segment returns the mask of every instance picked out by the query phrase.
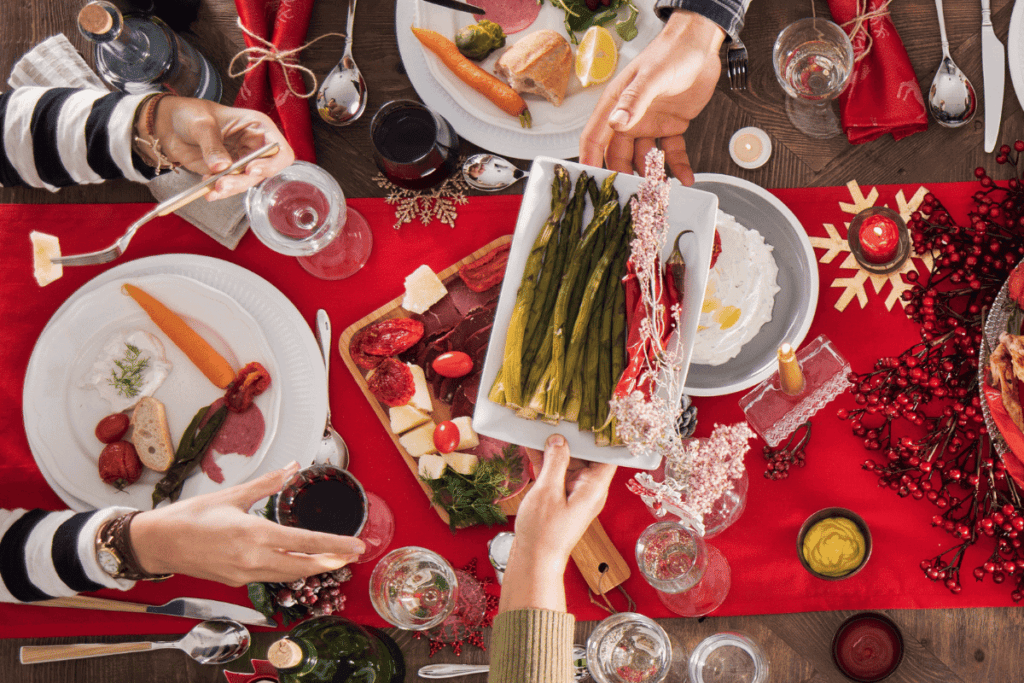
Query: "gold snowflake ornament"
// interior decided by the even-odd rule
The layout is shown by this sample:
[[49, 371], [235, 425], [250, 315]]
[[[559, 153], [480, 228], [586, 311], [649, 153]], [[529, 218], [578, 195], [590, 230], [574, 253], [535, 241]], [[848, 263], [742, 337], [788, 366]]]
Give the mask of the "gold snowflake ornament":
[[426, 226], [435, 219], [454, 228], [459, 206], [467, 203], [466, 192], [470, 189], [458, 171], [450, 177], [441, 185], [431, 190], [411, 190], [399, 187], [390, 182], [383, 174], [379, 173], [373, 178], [377, 185], [388, 192], [385, 202], [395, 206], [396, 221], [393, 226], [397, 230], [404, 224], [417, 219]]
[[[812, 247], [826, 251], [818, 260], [822, 263], [831, 263], [845, 251], [845, 257], [839, 268], [856, 271], [851, 275], [835, 278], [830, 287], [843, 289], [835, 307], [842, 312], [855, 298], [863, 309], [868, 303], [867, 281], [871, 281], [875, 294], [882, 295], [887, 283], [892, 285], [883, 303], [890, 311], [896, 302], [906, 305], [901, 296], [903, 292], [911, 287], [902, 277], [906, 273], [919, 270], [919, 266], [926, 272], [931, 270], [934, 260], [933, 253], [920, 254], [912, 250], [911, 255], [900, 270], [886, 275], [873, 274], [861, 268], [851, 252], [847, 238], [850, 222], [844, 222], [844, 235], [831, 223], [822, 224], [828, 237], [809, 237]], [[863, 210], [877, 205], [879, 194], [875, 187], [865, 197], [857, 181], [850, 181], [847, 185], [851, 195], [852, 203], [839, 202], [840, 210], [853, 216]], [[908, 201], [902, 189], [896, 195], [897, 206], [894, 210], [906, 221], [910, 220], [911, 214], [918, 209], [928, 191], [921, 185]]]

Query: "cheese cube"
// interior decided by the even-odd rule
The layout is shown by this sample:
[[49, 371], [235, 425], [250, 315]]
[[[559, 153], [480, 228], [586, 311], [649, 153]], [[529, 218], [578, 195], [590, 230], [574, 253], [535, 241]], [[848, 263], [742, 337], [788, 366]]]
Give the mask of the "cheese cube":
[[418, 466], [418, 473], [421, 478], [425, 480], [439, 479], [445, 471], [446, 465], [445, 459], [440, 456], [430, 454], [421, 456]]
[[442, 456], [447, 465], [456, 472], [466, 475], [472, 475], [478, 465], [479, 461], [477, 455], [456, 452], [452, 452]]
[[453, 420], [459, 430], [460, 440], [455, 450], [462, 450], [471, 449], [479, 445], [479, 438], [472, 426], [472, 418], [469, 416], [462, 416]]
[[399, 437], [399, 441], [402, 447], [412, 456], [418, 458], [427, 454], [436, 453], [437, 450], [434, 444], [433, 435], [435, 426], [432, 421], [422, 425], [404, 435]]
[[29, 234], [33, 249], [33, 270], [36, 281], [40, 287], [45, 286], [62, 277], [62, 265], [52, 263], [51, 258], [61, 257], [59, 239], [55, 236], [35, 231]]
[[419, 409], [410, 405], [406, 405], [389, 409], [389, 413], [391, 430], [393, 434], [401, 434], [430, 421], [430, 417]]
[[415, 364], [407, 364], [411, 371], [414, 379], [415, 392], [408, 405], [427, 413], [432, 411], [432, 406], [430, 394], [426, 380], [424, 370], [419, 366]]
[[432, 270], [427, 265], [422, 265], [405, 278], [405, 295], [402, 302], [402, 307], [411, 312], [420, 314], [425, 312], [435, 303], [446, 295], [447, 291], [444, 285]]

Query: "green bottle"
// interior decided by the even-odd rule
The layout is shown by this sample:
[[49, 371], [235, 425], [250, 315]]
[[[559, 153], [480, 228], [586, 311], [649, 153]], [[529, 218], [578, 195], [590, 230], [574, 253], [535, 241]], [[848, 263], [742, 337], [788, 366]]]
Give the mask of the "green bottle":
[[268, 660], [278, 671], [280, 683], [341, 683], [346, 682], [371, 683], [399, 683], [405, 679], [405, 665], [400, 651], [392, 639], [378, 629], [369, 629], [344, 618], [332, 615], [313, 618], [295, 627], [288, 635], [272, 644], [268, 652]]

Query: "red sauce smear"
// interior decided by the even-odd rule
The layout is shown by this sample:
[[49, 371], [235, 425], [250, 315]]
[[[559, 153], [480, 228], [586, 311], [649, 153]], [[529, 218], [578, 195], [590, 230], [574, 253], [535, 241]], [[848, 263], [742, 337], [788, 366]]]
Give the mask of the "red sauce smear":
[[521, 31], [530, 26], [536, 19], [541, 9], [536, 0], [471, 0], [470, 4], [486, 10], [486, 15], [473, 15], [476, 20], [486, 19], [498, 24], [507, 35]]
[[878, 681], [892, 673], [900, 663], [902, 654], [902, 643], [899, 635], [891, 625], [880, 619], [870, 616], [865, 616], [847, 623], [836, 637], [834, 652], [837, 664], [847, 675], [859, 681]]
[[[259, 408], [254, 403], [246, 411], [239, 413], [228, 411], [226, 419], [201, 460], [201, 469], [210, 479], [217, 483], [223, 483], [224, 477], [222, 470], [215, 461], [215, 454], [240, 454], [250, 458], [260, 448], [265, 432], [265, 420]], [[208, 415], [212, 415], [225, 401], [222, 397], [211, 405]]]

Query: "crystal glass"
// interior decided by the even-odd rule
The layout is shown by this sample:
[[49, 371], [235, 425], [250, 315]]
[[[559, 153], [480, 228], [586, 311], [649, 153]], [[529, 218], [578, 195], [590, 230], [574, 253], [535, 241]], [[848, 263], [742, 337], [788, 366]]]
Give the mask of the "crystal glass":
[[451, 126], [443, 117], [424, 105], [410, 100], [398, 100], [384, 104], [371, 121], [370, 131], [375, 163], [383, 174], [394, 184], [404, 188], [415, 190], [429, 189], [440, 184], [455, 172], [459, 164], [460, 139]]
[[[721, 533], [739, 519], [746, 507], [749, 484], [749, 477], [745, 467], [743, 473], [739, 478], [731, 480], [731, 485], [714, 504], [711, 511], [705, 515], [702, 521], [705, 527], [704, 538], [709, 539]], [[687, 519], [689, 514], [671, 503], [662, 503], [655, 508], [653, 500], [643, 499], [657, 521], [677, 521]], [[665, 476], [678, 477], [670, 471], [666, 473], [666, 468], [673, 469], [664, 458], [661, 464], [652, 474], [655, 481], [663, 481]]]
[[408, 546], [390, 552], [379, 561], [371, 574], [369, 589], [371, 602], [379, 615], [389, 623], [399, 628], [410, 630], [428, 630], [436, 627], [456, 631], [481, 624], [484, 616], [486, 597], [478, 581], [465, 572], [454, 570], [446, 560], [436, 553], [422, 547]]
[[373, 241], [369, 224], [361, 214], [347, 206], [343, 192], [335, 179], [318, 165], [297, 161], [281, 172], [250, 189], [246, 197], [246, 210], [253, 231], [261, 242], [275, 252], [295, 256], [306, 271], [318, 278], [331, 280], [349, 277], [362, 268], [369, 258]]
[[681, 616], [694, 617], [706, 615], [719, 607], [727, 596], [731, 583], [731, 572], [728, 562], [719, 550], [705, 543], [704, 539], [695, 529], [696, 525], [689, 519], [674, 522], [658, 522], [645, 529], [637, 540], [635, 550], [638, 566], [644, 578], [657, 592], [660, 600], [668, 609]]
[[789, 97], [786, 103], [787, 113], [792, 123], [802, 132], [812, 138], [824, 139], [837, 136], [842, 132], [831, 102], [842, 93], [849, 81], [854, 64], [854, 56], [852, 44], [843, 29], [831, 21], [813, 17], [800, 20], [788, 26], [779, 35], [773, 48], [773, 62], [777, 78]]
[[635, 613], [619, 613], [605, 619], [597, 626], [588, 639], [586, 661], [590, 674], [597, 683], [656, 683], [668, 679], [671, 673], [671, 680], [681, 680], [683, 657], [678, 644], [661, 626], [646, 616]]
[[746, 635], [738, 632], [722, 632], [710, 636], [697, 645], [689, 657], [688, 668], [690, 679], [693, 683], [765, 683], [768, 679], [770, 668], [768, 660], [755, 641]]

